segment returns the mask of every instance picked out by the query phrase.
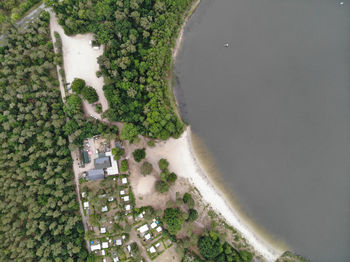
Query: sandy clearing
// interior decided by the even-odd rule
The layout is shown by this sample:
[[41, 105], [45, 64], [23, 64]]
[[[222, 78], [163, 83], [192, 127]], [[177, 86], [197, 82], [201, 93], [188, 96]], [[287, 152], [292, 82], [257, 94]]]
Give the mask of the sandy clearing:
[[154, 186], [156, 179], [154, 176], [150, 175], [147, 176], [143, 177], [142, 176], [139, 180], [138, 178], [137, 184], [135, 188], [135, 194], [140, 195], [140, 196], [149, 194], [154, 191]]
[[[50, 23], [52, 32], [57, 31], [60, 35], [62, 40], [63, 50], [64, 67], [67, 83], [71, 83], [76, 77], [84, 79], [88, 85], [92, 86], [96, 91], [99, 97], [99, 103], [101, 103], [103, 111], [108, 110], [108, 103], [104, 95], [103, 88], [104, 82], [102, 77], [97, 78], [96, 73], [99, 69], [99, 66], [96, 59], [103, 54], [103, 46], [98, 50], [93, 49], [88, 42], [93, 39], [93, 34], [86, 34], [82, 35], [80, 34], [73, 36], [67, 36], [64, 32], [63, 28], [58, 24], [56, 16], [51, 12], [51, 19]], [[100, 114], [96, 113], [93, 106], [84, 100], [83, 106], [86, 113], [101, 120]]]
[[279, 250], [267, 242], [255, 233], [251, 227], [247, 224], [231, 206], [222, 193], [218, 191], [197, 160], [192, 148], [191, 137], [191, 132], [190, 128], [188, 128], [179, 139], [174, 139], [172, 138], [165, 142], [157, 143], [156, 147], [152, 148], [147, 148], [147, 156], [151, 162], [156, 162], [162, 157], [167, 159], [170, 163], [169, 169], [173, 171], [182, 177], [189, 179], [200, 192], [204, 201], [208, 202], [210, 205], [226, 219], [228, 223], [237, 229], [252, 247], [268, 261], [275, 261], [284, 251]]

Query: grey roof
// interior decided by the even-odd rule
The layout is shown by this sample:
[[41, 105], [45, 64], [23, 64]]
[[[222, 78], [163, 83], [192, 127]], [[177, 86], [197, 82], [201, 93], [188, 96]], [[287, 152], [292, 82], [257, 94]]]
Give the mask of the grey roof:
[[86, 179], [89, 180], [95, 180], [104, 179], [104, 173], [103, 169], [93, 169], [88, 171], [87, 170], [87, 174]]
[[94, 163], [95, 169], [101, 169], [111, 167], [111, 161], [109, 156], [103, 156], [105, 157], [101, 157], [94, 159]]

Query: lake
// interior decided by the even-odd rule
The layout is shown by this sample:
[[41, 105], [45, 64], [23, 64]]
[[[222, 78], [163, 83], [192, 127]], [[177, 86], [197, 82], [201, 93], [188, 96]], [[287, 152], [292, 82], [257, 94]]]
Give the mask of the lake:
[[184, 120], [192, 126], [192, 131], [199, 136], [208, 149], [220, 171], [221, 178], [244, 214], [271, 236], [285, 244], [293, 251], [313, 261], [336, 262], [350, 261], [350, 52], [350, 1], [340, 5], [338, 1], [320, 0], [203, 0], [185, 28], [183, 45], [175, 64], [176, 85], [175, 91]]

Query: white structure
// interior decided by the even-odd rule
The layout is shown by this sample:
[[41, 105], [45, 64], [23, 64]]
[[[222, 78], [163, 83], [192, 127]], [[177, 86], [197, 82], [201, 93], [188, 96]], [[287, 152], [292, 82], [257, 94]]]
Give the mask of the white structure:
[[[101, 253], [104, 257], [105, 254], [105, 250], [102, 250]], [[105, 260], [105, 259], [104, 258], [104, 260]]]
[[123, 200], [126, 202], [130, 200], [129, 196], [125, 196], [124, 198], [123, 196]]
[[126, 205], [125, 208], [126, 211], [130, 211], [131, 210], [131, 206], [130, 205]]
[[107, 248], [109, 247], [108, 242], [102, 242], [102, 248], [106, 249]]
[[155, 253], [156, 251], [155, 247], [153, 246], [149, 249], [150, 253]]
[[107, 212], [108, 211], [108, 207], [107, 206], [103, 206], [101, 209], [101, 212]]
[[114, 200], [114, 198], [112, 196], [108, 198], [109, 203], [110, 202]]
[[118, 246], [122, 245], [122, 240], [121, 239], [117, 239], [116, 242], [117, 247]]
[[119, 260], [119, 258], [118, 257], [114, 257], [113, 260], [113, 262], [118, 262]]
[[152, 230], [153, 229], [157, 227], [157, 225], [154, 221], [151, 225]]
[[160, 226], [156, 228], [156, 230], [157, 232], [161, 232], [162, 231], [162, 227]]
[[86, 192], [82, 192], [81, 194], [84, 199], [86, 196]]
[[130, 253], [131, 251], [131, 246], [129, 244], [127, 247], [128, 252]]
[[149, 229], [148, 225], [146, 224], [142, 226], [137, 229], [140, 233], [144, 233], [148, 231]]
[[155, 244], [156, 249], [157, 248], [161, 245], [160, 244], [159, 242]]
[[101, 231], [100, 231], [102, 234], [106, 233], [106, 228], [105, 227], [101, 227]]
[[88, 208], [89, 206], [89, 201], [88, 203], [87, 201], [83, 203], [84, 209]]
[[127, 184], [128, 181], [127, 178], [122, 178], [122, 182], [123, 184]]
[[111, 163], [111, 167], [106, 168], [107, 174], [108, 175], [115, 175], [119, 174], [119, 170], [117, 161], [114, 158], [111, 152], [111, 151], [107, 152], [106, 151], [105, 155], [110, 157]]
[[91, 251], [101, 250], [101, 245], [99, 244], [95, 244], [97, 245], [91, 245]]
[[121, 190], [120, 193], [120, 195], [125, 195], [125, 191], [123, 190]]
[[151, 236], [149, 232], [148, 234], [147, 234], [144, 236], [146, 240], [152, 239], [151, 238]]

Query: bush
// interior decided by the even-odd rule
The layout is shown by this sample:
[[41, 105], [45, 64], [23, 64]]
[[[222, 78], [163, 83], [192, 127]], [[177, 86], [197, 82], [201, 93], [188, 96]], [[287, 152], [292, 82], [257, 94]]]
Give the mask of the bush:
[[100, 104], [96, 104], [96, 112], [98, 113], [102, 113], [102, 105]]
[[192, 200], [192, 195], [189, 193], [185, 193], [183, 196], [183, 201], [186, 205], [191, 198]]
[[77, 94], [81, 94], [82, 90], [85, 88], [86, 84], [85, 80], [79, 78], [75, 78], [72, 83], [71, 86], [72, 91], [76, 93]]
[[160, 169], [163, 170], [167, 169], [169, 165], [169, 162], [165, 159], [163, 158], [159, 160], [158, 163]]
[[160, 174], [160, 179], [165, 182], [167, 182], [169, 176], [169, 172], [166, 168], [166, 170], [163, 170]]
[[155, 185], [156, 190], [161, 193], [163, 193], [168, 192], [169, 188], [169, 186], [166, 182], [162, 181], [157, 181]]
[[187, 220], [188, 222], [192, 222], [198, 219], [198, 214], [197, 210], [190, 208], [192, 209], [189, 209], [188, 219]]
[[99, 98], [97, 93], [95, 89], [93, 87], [89, 86], [85, 86], [82, 90], [81, 93], [84, 99], [87, 100], [90, 104], [93, 103], [97, 102]]
[[128, 160], [125, 159], [121, 161], [121, 172], [125, 172], [128, 171], [129, 167], [128, 166]]
[[155, 146], [155, 141], [153, 140], [149, 140], [147, 143], [148, 146], [153, 147]]
[[209, 236], [203, 236], [199, 239], [198, 244], [200, 253], [204, 258], [209, 259], [213, 259], [217, 257], [223, 250], [223, 249], [218, 238], [214, 236], [215, 237]]
[[141, 169], [141, 174], [145, 176], [146, 175], [152, 174], [151, 173], [153, 169], [153, 168], [152, 164], [146, 161], [142, 164]]
[[132, 153], [135, 161], [137, 162], [141, 162], [141, 160], [143, 160], [145, 158], [146, 154], [145, 148], [141, 148], [143, 149], [137, 149]]
[[167, 182], [171, 184], [174, 184], [177, 179], [177, 175], [173, 172], [172, 173], [171, 172], [167, 178]]

